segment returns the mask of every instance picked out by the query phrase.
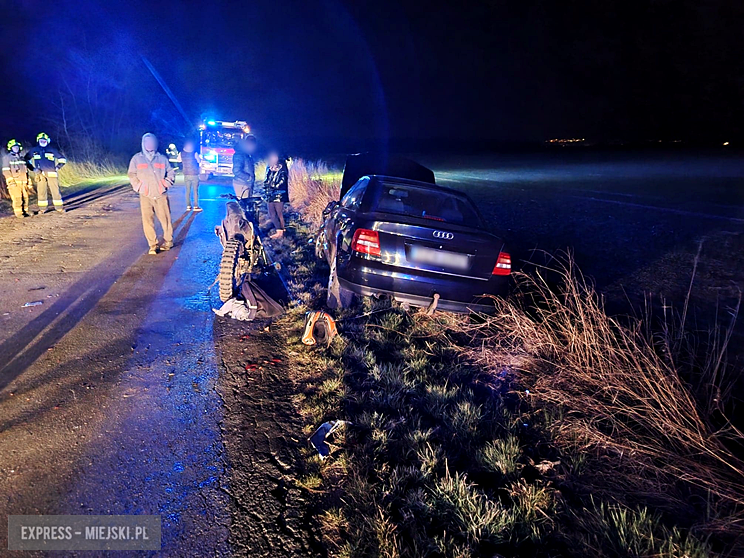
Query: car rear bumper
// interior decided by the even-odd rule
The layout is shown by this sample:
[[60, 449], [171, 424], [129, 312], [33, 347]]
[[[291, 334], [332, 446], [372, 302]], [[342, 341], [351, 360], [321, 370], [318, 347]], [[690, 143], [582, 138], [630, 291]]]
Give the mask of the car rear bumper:
[[493, 313], [494, 307], [483, 295], [505, 296], [508, 291], [508, 277], [495, 277], [487, 281], [449, 276], [436, 275], [427, 273], [413, 274], [409, 270], [393, 271], [388, 266], [378, 267], [373, 263], [353, 257], [349, 265], [339, 268], [339, 282], [342, 287], [362, 296], [371, 296], [380, 294], [390, 296], [402, 303], [424, 307], [428, 306], [432, 301], [435, 293], [440, 295], [437, 308], [454, 312], [473, 312]]

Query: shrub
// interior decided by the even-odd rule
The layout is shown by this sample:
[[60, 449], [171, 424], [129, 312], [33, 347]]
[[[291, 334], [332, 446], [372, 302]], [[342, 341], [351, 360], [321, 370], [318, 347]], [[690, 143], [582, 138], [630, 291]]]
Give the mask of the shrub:
[[290, 201], [293, 209], [300, 212], [304, 221], [315, 227], [320, 225], [322, 218], [322, 212], [329, 202], [339, 199], [341, 178], [339, 172], [333, 172], [324, 162], [309, 162], [302, 159], [292, 160], [289, 170], [289, 187]]

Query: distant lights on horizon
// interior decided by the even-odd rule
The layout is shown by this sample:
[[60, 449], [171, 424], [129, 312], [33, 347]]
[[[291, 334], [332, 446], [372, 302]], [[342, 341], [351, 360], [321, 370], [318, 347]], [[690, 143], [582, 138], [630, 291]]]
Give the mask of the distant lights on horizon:
[[584, 138], [567, 138], [563, 139], [559, 138], [555, 138], [553, 139], [547, 140], [547, 143], [556, 143], [560, 144], [571, 143], [579, 143], [584, 142], [587, 140]]

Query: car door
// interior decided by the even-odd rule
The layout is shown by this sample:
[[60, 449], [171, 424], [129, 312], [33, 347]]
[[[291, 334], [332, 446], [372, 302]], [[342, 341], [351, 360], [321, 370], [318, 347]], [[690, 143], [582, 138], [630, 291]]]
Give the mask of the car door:
[[329, 246], [329, 259], [335, 257], [335, 251], [337, 247], [336, 240], [341, 239], [342, 245], [338, 246], [342, 251], [348, 251], [348, 247], [351, 237], [348, 233], [353, 225], [354, 217], [360, 206], [365, 192], [370, 181], [370, 177], [363, 177], [344, 195], [339, 204], [332, 211], [327, 223], [326, 236]]

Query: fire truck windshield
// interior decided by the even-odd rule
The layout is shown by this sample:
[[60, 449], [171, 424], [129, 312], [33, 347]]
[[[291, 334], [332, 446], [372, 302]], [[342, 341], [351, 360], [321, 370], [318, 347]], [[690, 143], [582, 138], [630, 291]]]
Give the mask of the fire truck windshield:
[[242, 138], [244, 134], [239, 130], [226, 130], [216, 130], [204, 131], [202, 134], [202, 145], [210, 147], [235, 147]]

